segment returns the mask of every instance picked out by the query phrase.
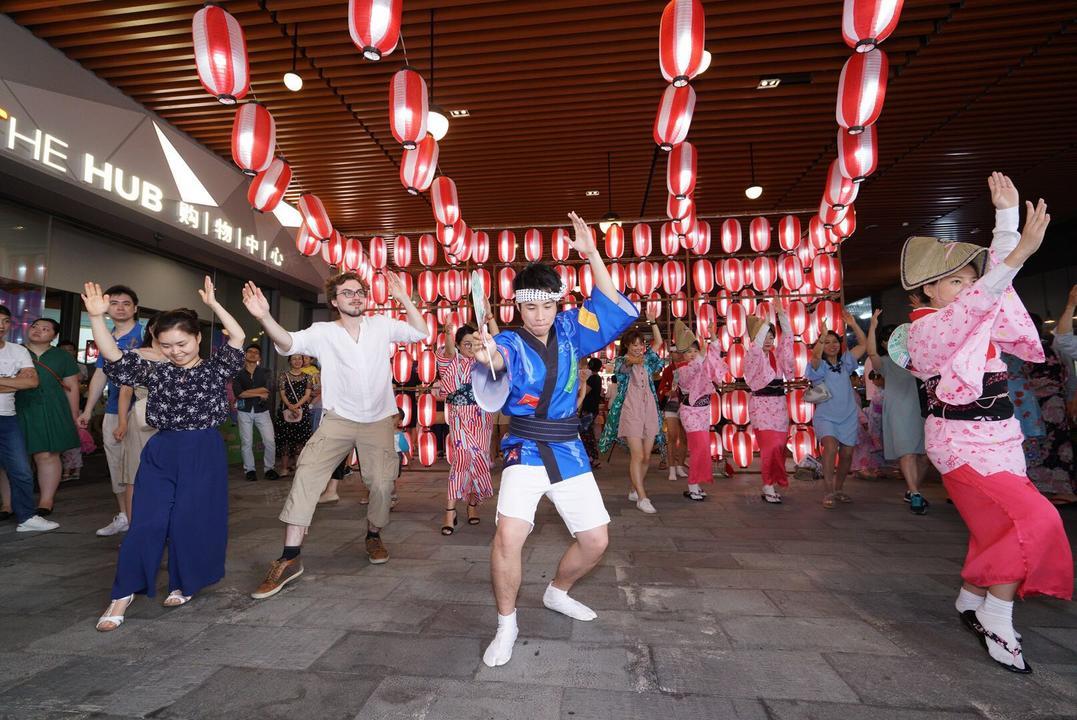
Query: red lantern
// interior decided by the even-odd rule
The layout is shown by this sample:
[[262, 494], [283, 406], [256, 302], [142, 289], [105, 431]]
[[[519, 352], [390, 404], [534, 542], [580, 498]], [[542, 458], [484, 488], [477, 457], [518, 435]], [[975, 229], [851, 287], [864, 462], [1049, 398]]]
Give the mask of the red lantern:
[[838, 302], [831, 300], [821, 300], [817, 306], [815, 312], [816, 326], [820, 335], [824, 333], [824, 323], [826, 326], [826, 330], [831, 330], [837, 333], [839, 337], [843, 337], [845, 332], [845, 325], [842, 311], [842, 307]]
[[418, 257], [420, 265], [426, 267], [437, 265], [437, 243], [435, 237], [429, 234], [422, 234], [418, 241]]
[[501, 305], [499, 308], [499, 315], [501, 323], [510, 323], [514, 320], [515, 306], [511, 304], [507, 305]]
[[[717, 311], [720, 316], [726, 317], [732, 302], [732, 296], [728, 290], [722, 290], [716, 294], [716, 299], [715, 297]], [[728, 346], [723, 349], [728, 350]]]
[[[840, 209], [835, 209], [827, 204], [825, 197], [820, 202], [818, 215], [822, 221], [824, 228], [828, 229], [841, 220], [852, 206], [844, 206]], [[825, 232], [822, 236], [824, 243], [823, 248], [827, 239]], [[815, 249], [822, 249], [818, 245]]]
[[853, 54], [846, 62], [840, 75], [836, 111], [837, 123], [851, 134], [857, 134], [876, 122], [881, 112], [885, 97], [889, 67], [888, 57], [880, 48], [867, 52]]
[[561, 279], [566, 288], [570, 290], [574, 289], [577, 283], [577, 274], [574, 267], [562, 264], [555, 267], [555, 270]]
[[[491, 298], [493, 289], [492, 284], [492, 275], [490, 271], [484, 268], [479, 268], [473, 272], [478, 273], [478, 281], [481, 282], [482, 293], [487, 299]], [[471, 286], [474, 281], [474, 280], [468, 283], [468, 290], [470, 291]]]
[[248, 201], [253, 208], [260, 212], [272, 212], [278, 205], [288, 188], [292, 174], [290, 166], [284, 159], [277, 157], [272, 160], [269, 167], [257, 174], [250, 185], [248, 192]]
[[664, 151], [671, 151], [673, 147], [684, 142], [689, 131], [696, 102], [696, 93], [690, 85], [679, 87], [669, 84], [663, 94], [656, 115], [653, 130], [653, 136], [656, 143]]
[[526, 259], [530, 262], [536, 262], [542, 259], [542, 244], [543, 240], [541, 232], [538, 229], [532, 228], [525, 232], [524, 239], [524, 254]]
[[498, 251], [500, 261], [504, 263], [510, 263], [515, 261], [516, 249], [516, 238], [514, 233], [509, 230], [502, 230], [498, 236]]
[[677, 234], [681, 245], [684, 249], [688, 249], [693, 246], [696, 240], [696, 233], [697, 221], [694, 208], [692, 208], [690, 212], [682, 218], [674, 219], [671, 223], [673, 231]]
[[439, 152], [438, 144], [433, 135], [427, 134], [417, 145], [414, 149], [404, 150], [400, 168], [400, 176], [401, 182], [409, 194], [417, 195], [429, 189], [434, 179], [438, 164]]
[[708, 221], [698, 220], [694, 229], [695, 242], [689, 248], [693, 254], [700, 255], [706, 255], [710, 253], [711, 245], [711, 227]]
[[849, 210], [843, 218], [839, 222], [835, 224], [832, 230], [833, 234], [836, 235], [839, 241], [843, 241], [849, 237], [855, 232], [856, 224], [856, 217], [855, 208], [850, 206]]
[[463, 286], [464, 282], [462, 274], [459, 270], [452, 269], [442, 272], [439, 278], [439, 289], [444, 297], [452, 303], [458, 303], [463, 295]]
[[721, 245], [723, 252], [731, 254], [739, 251], [742, 244], [742, 233], [741, 226], [738, 220], [730, 218], [723, 222], [721, 228]]
[[825, 224], [823, 220], [820, 216], [816, 215], [809, 220], [809, 237], [811, 245], [815, 249], [821, 249], [825, 247], [828, 241]]
[[192, 26], [194, 52], [199, 79], [204, 88], [222, 104], [234, 105], [248, 93], [250, 80], [245, 37], [242, 29], [237, 20], [221, 7], [208, 4], [194, 14]]
[[769, 221], [764, 217], [756, 217], [751, 221], [749, 232], [750, 245], [753, 251], [758, 252], [764, 252], [769, 250], [771, 239], [771, 226]]
[[813, 263], [816, 253], [815, 247], [812, 242], [802, 242], [795, 250], [796, 255], [805, 269], [809, 269]]
[[808, 313], [806, 305], [802, 300], [790, 300], [787, 314], [792, 332], [796, 336], [803, 335], [808, 325]]
[[345, 251], [345, 242], [343, 236], [338, 232], [334, 230], [323, 244], [322, 249], [322, 256], [326, 263], [332, 266], [340, 266], [343, 262]]
[[685, 199], [691, 195], [695, 189], [697, 169], [697, 154], [693, 145], [689, 142], [683, 142], [672, 149], [667, 158], [667, 187], [670, 194], [681, 200]]
[[697, 333], [700, 338], [710, 338], [711, 334], [711, 326], [716, 323], [716, 314], [714, 306], [705, 302], [703, 298], [697, 298], [696, 302], [697, 328]]
[[609, 259], [618, 259], [623, 255], [624, 249], [624, 232], [622, 226], [617, 224], [611, 224], [607, 230], [605, 236], [605, 244], [606, 254]]
[[816, 442], [814, 431], [809, 427], [797, 427], [791, 431], [790, 438], [791, 451], [793, 459], [797, 464], [801, 463], [808, 457], [815, 455], [816, 447]]
[[700, 259], [692, 262], [692, 270], [693, 286], [696, 292], [703, 294], [708, 294], [713, 290], [715, 282], [714, 270], [710, 261], [706, 259]]
[[679, 240], [671, 222], [666, 222], [661, 226], [660, 233], [660, 246], [663, 256], [671, 257], [677, 254], [680, 248]]
[[777, 276], [777, 263], [772, 257], [757, 257], [752, 262], [752, 284], [757, 290], [762, 292], [768, 290], [773, 286]]
[[433, 343], [436, 336], [438, 327], [435, 313], [423, 312], [423, 318], [427, 328], [427, 334], [421, 341], [425, 346], [429, 346]]
[[841, 282], [841, 265], [833, 255], [825, 254], [816, 258], [813, 273], [813, 277], [817, 284], [823, 289], [831, 291], [836, 291], [840, 288]]
[[434, 351], [430, 349], [423, 349], [419, 354], [417, 363], [420, 382], [424, 384], [430, 384], [436, 379], [437, 375], [436, 355]]
[[417, 424], [424, 428], [427, 428], [434, 424], [436, 417], [436, 400], [433, 394], [429, 393], [424, 393], [418, 396], [417, 405]]
[[363, 262], [363, 252], [362, 247], [358, 239], [354, 238], [346, 238], [344, 242], [344, 256], [342, 260], [342, 264], [347, 270], [357, 271]]
[[727, 309], [726, 316], [727, 319], [726, 326], [731, 336], [735, 338], [741, 338], [745, 335], [747, 327], [747, 314], [743, 305], [739, 303], [731, 303]]
[[[619, 293], [625, 293], [627, 274], [623, 265], [617, 263], [612, 263], [609, 267], [609, 273], [615, 287]], [[592, 296], [589, 290], [586, 294], [587, 297]]]
[[633, 247], [634, 254], [638, 257], [643, 258], [649, 257], [652, 251], [652, 231], [649, 225], [640, 223], [634, 226], [632, 231]]
[[723, 286], [732, 293], [739, 292], [744, 286], [747, 280], [744, 266], [739, 259], [733, 258], [726, 258], [722, 263], [722, 274]]
[[795, 379], [804, 379], [809, 361], [810, 351], [806, 343], [795, 339], [792, 344], [793, 346], [793, 370]]
[[683, 265], [680, 261], [672, 260], [665, 262], [662, 267], [661, 276], [663, 289], [667, 295], [672, 295], [678, 291], [683, 287], [685, 280], [685, 271]]
[[249, 102], [238, 106], [234, 117], [231, 148], [233, 161], [246, 175], [253, 176], [269, 168], [274, 159], [275, 143], [276, 139], [274, 119], [266, 107], [258, 102]]
[[660, 67], [663, 77], [675, 87], [684, 86], [704, 68], [705, 19], [702, 4], [699, 0], [670, 0], [664, 9], [660, 25]]
[[312, 236], [305, 224], [298, 229], [296, 240], [296, 245], [297, 249], [302, 255], [310, 257], [316, 255], [322, 248], [322, 241]]
[[713, 426], [719, 424], [722, 416], [721, 401], [721, 396], [717, 393], [712, 393], [709, 407], [710, 411], [710, 425]]
[[403, 0], [349, 0], [348, 22], [350, 35], [355, 46], [360, 49], [364, 57], [371, 61], [379, 61], [383, 56], [391, 54], [397, 46], [400, 31]]
[[712, 431], [710, 433], [710, 446], [712, 459], [719, 459], [723, 457], [723, 450], [721, 438], [718, 432]]
[[[746, 354], [746, 350], [743, 344], [735, 342], [730, 347], [727, 354], [727, 362], [730, 373], [736, 378], [740, 379], [744, 377], [744, 371]], [[737, 305], [731, 305], [730, 308], [737, 307]]]
[[383, 305], [389, 301], [388, 282], [386, 275], [381, 272], [372, 274], [369, 282], [370, 286], [371, 298], [375, 304]]
[[438, 277], [433, 271], [425, 270], [419, 274], [418, 281], [418, 292], [420, 297], [423, 302], [428, 303], [434, 302], [437, 298], [438, 294]]
[[662, 305], [661, 299], [657, 293], [650, 293], [646, 305], [648, 314], [653, 314], [656, 319], [661, 315]]
[[[741, 291], [739, 303], [744, 309], [747, 314], [751, 315], [755, 313], [758, 304], [755, 293], [750, 288], [746, 288]], [[760, 258], [764, 260], [769, 258]]]
[[[474, 241], [474, 232], [465, 226], [464, 232], [454, 232], [454, 239], [451, 245], [447, 248], [447, 252], [461, 262], [465, 262], [469, 260]], [[457, 224], [463, 224], [463, 220], [459, 220]]]
[[[453, 313], [454, 305], [444, 298], [438, 302], [435, 311], [436, 317], [439, 325], [444, 326], [451, 322], [453, 317]], [[439, 341], [439, 345], [444, 343], [443, 341]]]
[[[667, 216], [672, 220], [684, 219], [690, 215], [694, 217], [694, 202], [691, 197], [679, 199], [672, 195], [667, 195]], [[678, 235], [683, 233], [678, 231]], [[675, 231], [677, 226], [674, 226]]]
[[742, 389], [736, 389], [724, 392], [721, 397], [722, 409], [722, 414], [727, 420], [735, 425], [743, 426], [749, 424], [749, 396], [748, 392]]
[[481, 265], [486, 263], [489, 259], [490, 245], [489, 235], [483, 231], [476, 231], [469, 234], [470, 259], [477, 264]]
[[582, 265], [579, 271], [579, 283], [581, 294], [586, 298], [590, 298], [593, 290], [593, 274], [590, 265]]
[[435, 235], [439, 243], [446, 249], [452, 246], [457, 241], [458, 237], [462, 238], [466, 241], [467, 226], [462, 218], [458, 218], [454, 225], [444, 225], [440, 223], [436, 223], [436, 228]]
[[507, 301], [514, 301], [514, 294], [513, 284], [516, 274], [512, 267], [505, 267], [498, 271], [498, 286], [501, 299]]
[[798, 217], [791, 215], [787, 215], [782, 218], [779, 224], [779, 245], [782, 250], [789, 251], [794, 250], [800, 242], [801, 232], [801, 225]]
[[[428, 93], [425, 81], [419, 73], [411, 68], [406, 67], [393, 74], [389, 88], [389, 118], [391, 131], [395, 139], [407, 150], [415, 149], [420, 141], [427, 135], [426, 123], [428, 111]], [[451, 224], [454, 220], [444, 224]]]
[[898, 22], [904, 0], [845, 0], [842, 19], [842, 35], [847, 45], [860, 53], [866, 53], [872, 50], [892, 33]]
[[674, 317], [683, 319], [687, 313], [688, 305], [686, 296], [683, 292], [677, 291], [673, 293], [666, 293], [670, 295], [670, 310]]
[[651, 294], [658, 285], [660, 278], [660, 271], [657, 264], [649, 261], [641, 261], [636, 268], [636, 287], [642, 295], [647, 296]]
[[841, 174], [856, 183], [861, 182], [873, 173], [877, 167], [878, 157], [876, 133], [874, 126], [867, 126], [861, 133], [853, 135], [839, 128], [838, 135], [838, 161]]
[[405, 268], [410, 266], [412, 258], [411, 241], [407, 236], [402, 235], [398, 235], [394, 240], [393, 254], [394, 262], [398, 267]]
[[370, 239], [368, 251], [370, 264], [374, 269], [380, 270], [387, 268], [387, 245], [385, 239], [379, 236], [376, 236]]
[[333, 226], [323, 205], [318, 197], [308, 192], [300, 196], [298, 207], [307, 228], [314, 237], [324, 240], [329, 238], [333, 233]]
[[733, 442], [737, 429], [735, 425], [727, 424], [722, 427], [721, 436], [721, 443], [725, 452], [731, 452], [733, 447]]
[[431, 185], [431, 201], [436, 221], [442, 225], [453, 226], [460, 218], [460, 210], [456, 184], [451, 178], [443, 175], [436, 178]]
[[554, 261], [559, 262], [564, 262], [569, 258], [571, 248], [570, 241], [570, 237], [567, 231], [562, 228], [556, 228], [551, 235], [551, 251]]
[[788, 292], [796, 291], [803, 285], [804, 279], [804, 270], [799, 258], [795, 255], [783, 255], [778, 262], [778, 274], [784, 288]]
[[750, 466], [753, 458], [753, 444], [752, 439], [748, 432], [744, 431], [737, 431], [733, 437], [731, 453], [735, 464], [739, 467], [746, 468]]
[[413, 361], [409, 353], [405, 350], [399, 350], [394, 355], [392, 361], [392, 373], [394, 378], [397, 383], [402, 384], [406, 383], [410, 380], [413, 365]]
[[855, 200], [859, 186], [846, 177], [842, 175], [837, 158], [829, 165], [823, 198], [825, 203], [836, 210], [840, 210], [844, 208]]
[[433, 465], [437, 459], [437, 443], [436, 436], [429, 430], [424, 429], [419, 431], [417, 443], [419, 459], [421, 464], [428, 467]]
[[807, 402], [804, 398], [805, 390], [800, 388], [793, 388], [786, 394], [787, 407], [790, 420], [795, 424], [804, 425], [811, 423], [814, 413], [814, 405]]

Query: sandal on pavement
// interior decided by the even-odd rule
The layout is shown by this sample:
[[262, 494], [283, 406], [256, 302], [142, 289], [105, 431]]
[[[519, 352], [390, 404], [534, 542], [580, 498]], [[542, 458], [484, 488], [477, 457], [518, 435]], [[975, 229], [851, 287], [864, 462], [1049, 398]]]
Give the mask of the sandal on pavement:
[[339, 502], [340, 498], [339, 495], [334, 494], [329, 496], [320, 496], [317, 502], [318, 505], [329, 504], [333, 504]]
[[457, 512], [455, 508], [450, 509], [446, 509], [446, 512], [453, 512], [453, 520], [452, 525], [443, 525], [441, 529], [441, 535], [448, 536], [454, 534], [458, 521]]
[[476, 515], [472, 516], [472, 508], [477, 513], [478, 504], [468, 504], [468, 519], [467, 521], [469, 525], [477, 525], [481, 523], [481, 518]]
[[822, 502], [822, 506], [826, 509], [831, 509], [835, 508], [836, 503], [835, 498], [833, 494], [829, 494], [824, 497]]
[[762, 492], [761, 495], [763, 500], [768, 503], [775, 504], [780, 504], [784, 501], [781, 495], [777, 493], [770, 493]]
[[182, 606], [189, 602], [192, 598], [192, 596], [183, 595], [182, 590], [176, 589], [178, 590], [172, 590], [170, 593], [162, 603], [164, 607], [173, 608]]
[[[105, 612], [99, 619], [96, 625], [96, 630], [100, 632], [110, 632], [116, 630], [125, 620], [125, 613], [132, 603], [134, 598], [133, 593], [123, 598], [112, 600]], [[126, 602], [120, 614], [116, 614], [114, 609], [117, 603], [123, 603]]]
[[838, 501], [842, 503], [852, 503], [853, 499], [847, 494], [843, 492], [836, 492], [833, 497]]

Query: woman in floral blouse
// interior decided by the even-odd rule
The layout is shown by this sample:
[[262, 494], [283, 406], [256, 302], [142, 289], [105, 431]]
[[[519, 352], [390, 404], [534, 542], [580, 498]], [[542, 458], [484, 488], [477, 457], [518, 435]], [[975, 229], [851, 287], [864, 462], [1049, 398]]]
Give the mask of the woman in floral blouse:
[[110, 604], [95, 627], [104, 633], [119, 628], [136, 593], [155, 596], [157, 573], [166, 544], [168, 549], [169, 594], [163, 605], [174, 608], [187, 603], [196, 592], [223, 578], [227, 532], [227, 463], [225, 446], [217, 427], [228, 418], [227, 387], [242, 365], [244, 332], [231, 315], [217, 302], [212, 280], [207, 276], [199, 293], [203, 301], [219, 318], [228, 334], [229, 342], [206, 361], [199, 356], [200, 326], [196, 312], [185, 308], [161, 313], [156, 320], [156, 335], [163, 362], [152, 362], [133, 352], [120, 351], [103, 321], [110, 302], [97, 283], [86, 283], [83, 299], [107, 375], [118, 384], [148, 387], [147, 423], [158, 430], [142, 452], [137, 478], [136, 511], [121, 548]]

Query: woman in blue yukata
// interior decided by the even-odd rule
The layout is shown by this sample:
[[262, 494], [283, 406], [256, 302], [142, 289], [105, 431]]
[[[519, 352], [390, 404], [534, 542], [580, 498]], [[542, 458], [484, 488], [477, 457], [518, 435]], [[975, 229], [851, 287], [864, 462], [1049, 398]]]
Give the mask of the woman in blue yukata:
[[545, 607], [581, 621], [592, 621], [597, 615], [591, 609], [570, 597], [567, 592], [599, 562], [608, 544], [607, 526], [610, 521], [579, 434], [576, 402], [579, 359], [607, 346], [638, 318], [638, 309], [616, 290], [586, 223], [574, 213], [569, 214], [576, 235], [569, 244], [588, 260], [593, 274], [595, 293], [579, 308], [558, 314], [558, 304], [567, 290], [558, 274], [549, 267], [535, 262], [520, 272], [514, 280], [515, 299], [524, 326], [519, 330], [504, 331], [492, 338], [483, 330], [472, 379], [476, 401], [487, 412], [499, 411], [510, 418], [509, 430], [501, 442], [504, 464], [497, 506], [497, 528], [491, 551], [491, 572], [498, 613], [498, 630], [482, 659], [490, 668], [509, 662], [517, 635], [516, 602], [522, 575], [522, 548], [533, 527], [536, 508], [543, 495], [550, 498], [575, 540], [564, 554], [543, 599]]

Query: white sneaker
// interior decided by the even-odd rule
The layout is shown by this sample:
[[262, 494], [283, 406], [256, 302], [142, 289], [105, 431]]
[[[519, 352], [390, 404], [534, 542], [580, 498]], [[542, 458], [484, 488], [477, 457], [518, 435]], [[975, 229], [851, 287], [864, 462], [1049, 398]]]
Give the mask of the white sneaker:
[[58, 523], [48, 520], [37, 515], [35, 515], [17, 525], [17, 532], [44, 532], [53, 530], [59, 527]]
[[125, 532], [129, 529], [129, 523], [126, 514], [121, 512], [115, 515], [112, 521], [104, 527], [97, 530], [95, 535], [104, 537], [111, 536]]
[[682, 478], [687, 478], [688, 474], [687, 470], [684, 465], [679, 465], [675, 467], [677, 475]]
[[631, 502], [637, 502], [638, 500], [638, 493], [634, 490], [632, 490], [628, 495], [628, 500]]
[[636, 502], [636, 508], [647, 514], [656, 514], [657, 510], [653, 505], [649, 498], [644, 498]]

